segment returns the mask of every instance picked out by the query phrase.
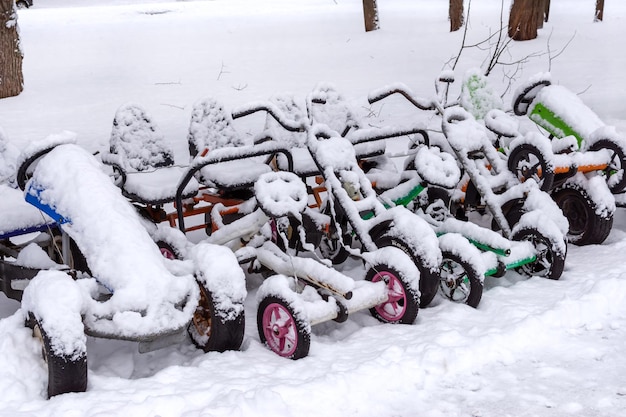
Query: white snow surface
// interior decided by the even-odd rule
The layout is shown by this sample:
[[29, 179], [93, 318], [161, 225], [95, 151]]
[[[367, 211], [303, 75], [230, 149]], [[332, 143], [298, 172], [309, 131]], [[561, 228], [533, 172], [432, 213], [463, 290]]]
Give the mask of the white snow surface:
[[[87, 392], [45, 400], [47, 370], [41, 358], [41, 346], [25, 326], [19, 303], [0, 295], [0, 416], [185, 416], [406, 416], [459, 417], [577, 416], [620, 417], [626, 408], [624, 345], [626, 338], [626, 213], [618, 207], [612, 232], [602, 245], [570, 247], [561, 280], [525, 279], [512, 271], [500, 279], [486, 278], [484, 295], [477, 309], [436, 299], [432, 307], [421, 309], [414, 326], [381, 325], [365, 311], [352, 315], [347, 322], [313, 326], [310, 356], [298, 361], [283, 360], [260, 344], [255, 321], [256, 277], [249, 277], [246, 335], [242, 351], [204, 354], [188, 342], [140, 355], [136, 343], [87, 337], [89, 383]], [[207, 1], [125, 0], [36, 0], [33, 8], [18, 11], [26, 90], [17, 97], [0, 100], [0, 123], [10, 141], [23, 150], [28, 143], [62, 130], [75, 131], [79, 143], [91, 151], [106, 149], [116, 108], [130, 100], [147, 106], [174, 149], [177, 161], [188, 161], [187, 138], [192, 103], [211, 94], [231, 108], [288, 90], [302, 98], [321, 81], [332, 82], [345, 97], [368, 109], [367, 93], [382, 86], [404, 81], [421, 97], [432, 96], [432, 80], [458, 51], [463, 33], [448, 33], [447, 2], [439, 0], [380, 0], [380, 31], [364, 33], [361, 0], [219, 0]], [[525, 63], [517, 84], [539, 72], [550, 72], [552, 81], [574, 91], [607, 124], [623, 134], [626, 124], [623, 39], [625, 34], [626, 2], [606, 2], [604, 22], [592, 23], [593, 2], [586, 0], [552, 2], [550, 18], [536, 40], [511, 44], [512, 60], [550, 47], [554, 54], [532, 58]], [[372, 124], [402, 124], [419, 119], [441, 128], [436, 116], [417, 111], [403, 99], [389, 99], [373, 108], [378, 116]], [[499, 27], [499, 0], [472, 2], [470, 43], [484, 39]], [[484, 62], [485, 50], [466, 49], [455, 75]], [[500, 71], [489, 78], [496, 90], [504, 93], [508, 80]], [[254, 136], [253, 117], [237, 122], [244, 135]], [[346, 272], [361, 274], [360, 264], [348, 264]], [[553, 55], [573, 37], [571, 44], [557, 57]], [[510, 104], [510, 90], [503, 101]]]

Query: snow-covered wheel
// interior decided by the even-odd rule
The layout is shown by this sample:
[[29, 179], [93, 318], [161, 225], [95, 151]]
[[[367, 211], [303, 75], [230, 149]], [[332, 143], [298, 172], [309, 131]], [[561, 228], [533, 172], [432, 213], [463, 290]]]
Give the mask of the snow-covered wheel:
[[556, 280], [559, 279], [563, 272], [565, 260], [565, 253], [559, 253], [556, 249], [558, 245], [535, 228], [530, 227], [518, 230], [513, 233], [512, 240], [517, 241], [527, 241], [531, 242], [535, 250], [535, 261], [516, 268], [517, 271], [528, 276], [537, 276]]
[[395, 236], [391, 236], [383, 235], [383, 236], [375, 240], [376, 247], [380, 248], [392, 246], [402, 250], [405, 254], [409, 256], [418, 269], [420, 274], [419, 286], [420, 296], [419, 307], [423, 308], [428, 306], [436, 296], [439, 288], [439, 276], [424, 267], [424, 263], [418, 254], [411, 250], [407, 243]]
[[257, 323], [260, 339], [271, 350], [280, 356], [295, 360], [302, 358], [308, 355], [310, 344], [310, 328], [297, 317], [294, 311], [287, 302], [283, 299], [274, 295], [268, 295], [261, 300], [258, 308], [257, 319]]
[[426, 191], [426, 201], [422, 207], [415, 206], [416, 209], [421, 208], [424, 214], [435, 222], [442, 222], [452, 215], [453, 217], [454, 215], [451, 204], [450, 191], [437, 187], [428, 187]]
[[173, 260], [175, 259], [179, 259], [179, 255], [177, 251], [173, 248], [173, 246], [168, 243], [164, 241], [156, 241], [157, 245], [162, 255], [167, 259]]
[[453, 302], [464, 303], [472, 307], [477, 307], [481, 299], [483, 291], [483, 286], [480, 275], [474, 266], [470, 262], [451, 252], [447, 251], [442, 251], [442, 255], [443, 259], [441, 267], [440, 290], [442, 295]]
[[188, 327], [188, 332], [192, 341], [198, 348], [202, 349], [206, 352], [214, 351], [223, 352], [227, 350], [238, 350], [241, 346], [244, 337], [245, 317], [243, 311], [235, 317], [224, 318], [217, 313], [215, 304], [209, 290], [205, 288], [202, 284], [198, 283], [200, 290], [200, 298], [191, 322]]
[[345, 247], [339, 239], [333, 238], [324, 233], [321, 238], [319, 249], [321, 253], [323, 258], [330, 260], [332, 264], [337, 265], [341, 264], [347, 260], [350, 255], [350, 253]]
[[604, 216], [596, 212], [596, 205], [592, 200], [588, 193], [581, 188], [567, 182], [563, 187], [561, 187], [552, 193], [552, 197], [562, 211], [569, 223], [569, 227], [567, 237], [569, 242], [580, 246], [590, 244], [600, 244], [607, 238], [611, 230], [613, 222], [613, 214]]
[[[69, 238], [69, 248], [67, 264], [70, 268], [79, 271], [90, 273], [86, 258], [82, 253], [73, 239]], [[64, 264], [63, 255], [64, 250], [63, 245], [64, 240], [63, 238], [62, 231], [57, 228], [53, 228], [51, 232], [51, 243], [48, 247], [48, 256], [54, 261], [60, 264]]]
[[554, 180], [554, 171], [546, 162], [545, 158], [537, 147], [526, 143], [512, 149], [508, 157], [508, 169], [522, 182], [533, 178], [539, 185], [541, 190], [548, 191], [552, 188]]
[[528, 111], [530, 105], [537, 95], [542, 88], [550, 85], [552, 83], [548, 80], [544, 79], [534, 82], [533, 82], [528, 85], [521, 88], [516, 94], [513, 101], [513, 110], [516, 116], [521, 116], [526, 115]]
[[372, 265], [366, 275], [365, 280], [373, 282], [377, 282], [381, 281], [385, 282], [388, 292], [388, 300], [370, 309], [370, 313], [381, 322], [390, 323], [413, 324], [417, 316], [419, 305], [419, 294], [410, 288], [403, 275], [398, 269], [386, 264]]
[[[513, 229], [520, 219], [525, 212], [524, 205], [524, 198], [515, 198], [506, 202], [501, 206], [501, 210], [504, 216], [504, 219], [508, 225], [509, 229]], [[492, 230], [497, 231], [502, 229], [502, 225], [500, 225], [498, 220], [494, 215], [491, 226]]]
[[591, 145], [589, 149], [590, 151], [594, 151], [602, 149], [607, 149], [610, 153], [610, 160], [606, 167], [602, 172], [610, 191], [614, 194], [618, 194], [622, 192], [626, 189], [626, 153], [624, 148], [618, 143], [610, 139], [601, 139]]
[[73, 392], [82, 392], [86, 391], [87, 385], [87, 355], [85, 351], [75, 352], [71, 355], [65, 354], [60, 354], [56, 352], [42, 322], [36, 319], [31, 312], [28, 316], [27, 324], [33, 331], [33, 336], [41, 342], [42, 350], [42, 356], [46, 364], [48, 371], [48, 388], [47, 390], [49, 398], [57, 395]]

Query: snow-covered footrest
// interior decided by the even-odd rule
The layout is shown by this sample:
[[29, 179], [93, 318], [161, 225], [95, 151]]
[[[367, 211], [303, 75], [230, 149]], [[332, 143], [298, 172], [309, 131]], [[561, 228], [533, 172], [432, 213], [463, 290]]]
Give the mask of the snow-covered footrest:
[[285, 254], [274, 244], [270, 242], [266, 242], [263, 246], [257, 250], [257, 258], [260, 263], [275, 272], [287, 276], [294, 276], [302, 279], [317, 287], [326, 289], [347, 299], [352, 298], [355, 285], [355, 281], [351, 278], [313, 259], [291, 256]]
[[[375, 283], [367, 281], [356, 281], [354, 290], [352, 292], [352, 298], [348, 300], [340, 297], [329, 297], [326, 301], [319, 293], [310, 291], [303, 298], [307, 316], [310, 326], [327, 321], [336, 319], [340, 316], [342, 308], [345, 308], [345, 314], [349, 315], [359, 311], [371, 308], [381, 304], [388, 300], [388, 290], [383, 280]], [[337, 303], [341, 303], [343, 307], [338, 306]]]
[[514, 269], [533, 262], [536, 260], [536, 254], [535, 249], [530, 242], [525, 241], [523, 242], [512, 242], [511, 249], [508, 256], [497, 255], [495, 252], [483, 252], [480, 254], [482, 261], [486, 269], [485, 276], [493, 276], [500, 277], [508, 270]]
[[502, 256], [507, 256], [511, 250], [511, 242], [497, 233], [491, 230], [470, 222], [461, 221], [450, 217], [440, 223], [436, 229], [436, 233], [457, 233], [462, 235], [478, 247], [483, 250], [491, 251]]
[[536, 250], [532, 243], [528, 241], [523, 241], [521, 242], [514, 242], [511, 247], [511, 251], [509, 255], [505, 257], [499, 257], [499, 260], [505, 265], [507, 270], [516, 268], [525, 264], [533, 262], [536, 258]]
[[297, 314], [310, 326], [339, 318], [341, 314], [349, 314], [376, 306], [388, 300], [388, 291], [385, 283], [381, 281], [374, 283], [367, 281], [358, 281], [353, 292], [353, 296], [349, 301], [337, 296], [325, 297], [312, 287], [306, 285], [300, 293], [295, 291], [296, 284], [294, 279], [283, 275], [277, 275], [271, 277], [264, 282], [259, 289], [257, 297], [261, 298], [271, 294], [291, 302], [292, 307], [296, 306]]
[[373, 282], [361, 280], [362, 281], [355, 281], [355, 287], [352, 293], [352, 298], [348, 300], [343, 300], [348, 309], [348, 313], [352, 313], [358, 311], [370, 308], [383, 303], [389, 299], [388, 294], [388, 289], [384, 281]]

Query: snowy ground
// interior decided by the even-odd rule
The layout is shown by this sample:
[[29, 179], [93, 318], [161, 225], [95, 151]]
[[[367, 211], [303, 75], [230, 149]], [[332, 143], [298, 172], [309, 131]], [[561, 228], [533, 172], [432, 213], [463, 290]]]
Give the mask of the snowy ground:
[[[626, 280], [623, 253], [626, 248], [626, 211], [618, 209], [613, 230], [604, 245], [570, 248], [561, 280], [524, 279], [513, 272], [499, 280], [489, 279], [478, 310], [441, 301], [420, 312], [415, 326], [383, 326], [366, 313], [357, 313], [344, 324], [329, 323], [315, 327], [309, 357], [295, 362], [281, 359], [259, 344], [253, 302], [248, 303], [246, 338], [241, 352], [203, 354], [189, 343], [139, 355], [136, 343], [89, 339], [89, 391], [44, 400], [46, 375], [37, 343], [22, 325], [17, 303], [0, 295], [0, 416], [307, 416], [311, 415], [406, 416], [622, 416], [626, 409], [623, 350], [626, 342]], [[320, 81], [331, 82], [357, 106], [366, 107], [367, 92], [400, 80], [425, 97], [433, 94], [433, 80], [459, 49], [462, 33], [448, 34], [447, 2], [440, 0], [380, 0], [381, 31], [365, 34], [360, 0], [224, 0], [175, 2], [140, 0], [36, 0], [34, 8], [18, 12], [24, 60], [25, 91], [18, 97], [0, 100], [0, 126], [18, 147], [63, 130], [77, 132], [79, 143], [93, 151], [106, 147], [115, 109], [131, 100], [147, 108], [176, 149], [178, 159], [186, 161], [186, 135], [192, 103], [211, 95], [231, 108], [284, 91], [302, 97]], [[551, 71], [553, 78], [574, 91], [608, 123], [626, 133], [626, 111], [623, 46], [619, 42], [626, 34], [626, 3], [607, 2], [604, 23], [592, 23], [593, 2], [588, 0], [553, 2], [550, 20], [536, 41], [512, 45], [510, 60], [550, 49], [553, 53], [529, 59], [518, 78], [518, 83], [536, 72]], [[474, 43], [499, 27], [499, 0], [474, 1], [470, 37]], [[392, 101], [371, 122], [383, 123], [417, 115], [415, 111]], [[465, 50], [457, 69], [457, 75], [484, 62], [486, 51]], [[499, 92], [506, 90], [506, 79], [499, 68], [490, 79]], [[253, 120], [237, 123], [244, 135], [255, 128]], [[249, 284], [251, 302], [259, 282], [252, 277]], [[562, 55], [556, 54], [572, 38]]]

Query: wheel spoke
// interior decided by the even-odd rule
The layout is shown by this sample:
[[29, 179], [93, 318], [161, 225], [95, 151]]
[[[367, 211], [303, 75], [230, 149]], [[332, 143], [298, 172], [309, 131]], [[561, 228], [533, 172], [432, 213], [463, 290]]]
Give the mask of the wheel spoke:
[[281, 355], [289, 355], [297, 343], [297, 333], [295, 321], [289, 312], [285, 310], [282, 306], [276, 304], [268, 307], [268, 318], [265, 325], [265, 337], [273, 351]]

